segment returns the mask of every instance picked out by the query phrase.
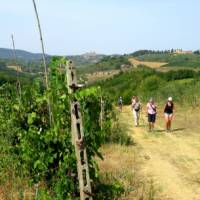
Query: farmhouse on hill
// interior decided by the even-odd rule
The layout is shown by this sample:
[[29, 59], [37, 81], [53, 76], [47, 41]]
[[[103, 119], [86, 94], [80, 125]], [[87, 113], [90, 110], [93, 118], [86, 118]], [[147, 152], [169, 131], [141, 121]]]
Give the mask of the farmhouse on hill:
[[190, 51], [185, 51], [181, 49], [175, 49], [174, 52], [174, 54], [192, 54], [194, 52], [192, 51], [188, 50]]

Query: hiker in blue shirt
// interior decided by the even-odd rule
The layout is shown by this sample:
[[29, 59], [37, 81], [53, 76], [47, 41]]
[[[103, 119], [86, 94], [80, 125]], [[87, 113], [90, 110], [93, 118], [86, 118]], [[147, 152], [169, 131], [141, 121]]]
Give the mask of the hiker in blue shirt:
[[118, 100], [118, 106], [120, 111], [122, 111], [123, 101], [121, 95]]

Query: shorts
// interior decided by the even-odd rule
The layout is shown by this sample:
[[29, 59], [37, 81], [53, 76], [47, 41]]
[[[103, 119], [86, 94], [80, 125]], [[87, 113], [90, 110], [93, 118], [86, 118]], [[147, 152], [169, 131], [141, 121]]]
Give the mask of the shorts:
[[148, 114], [148, 122], [151, 123], [155, 123], [156, 119], [156, 114]]
[[168, 117], [172, 117], [173, 115], [173, 113], [164, 113], [164, 116], [168, 118]]

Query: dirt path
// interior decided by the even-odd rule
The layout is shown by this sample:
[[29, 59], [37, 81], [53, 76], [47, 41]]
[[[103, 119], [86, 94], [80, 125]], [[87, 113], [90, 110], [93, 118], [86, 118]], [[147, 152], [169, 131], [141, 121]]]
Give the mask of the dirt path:
[[[141, 127], [134, 127], [130, 107], [124, 107], [120, 118], [122, 123], [128, 127], [128, 131], [133, 137], [139, 149], [140, 154], [146, 158], [146, 161], [141, 163], [141, 172], [147, 179], [151, 178], [160, 190], [164, 198], [164, 199], [175, 200], [200, 200], [200, 137], [198, 133], [200, 132], [199, 117], [198, 111], [193, 117], [195, 122], [189, 119], [186, 120], [184, 113], [179, 112], [176, 117], [175, 120], [174, 132], [170, 133], [166, 133], [163, 129], [163, 118], [161, 112], [158, 116], [158, 120], [156, 125], [156, 129], [154, 133], [148, 133], [146, 125], [146, 119], [143, 114], [141, 117]], [[192, 123], [196, 122], [195, 129]]]

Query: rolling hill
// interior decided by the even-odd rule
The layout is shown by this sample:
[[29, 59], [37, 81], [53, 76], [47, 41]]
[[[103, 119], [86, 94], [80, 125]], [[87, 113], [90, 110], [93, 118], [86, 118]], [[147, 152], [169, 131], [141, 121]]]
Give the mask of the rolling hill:
[[[16, 50], [16, 57], [19, 59], [27, 61], [38, 60], [40, 60], [42, 58], [42, 54], [38, 53], [33, 53], [23, 50]], [[13, 50], [11, 49], [4, 48], [0, 48], [0, 59], [13, 59]], [[49, 57], [49, 55], [45, 55], [48, 57]]]
[[[76, 63], [77, 67], [79, 67], [96, 63], [97, 62], [105, 56], [101, 54], [97, 54], [93, 52], [89, 53], [87, 53], [80, 55], [57, 55], [60, 56], [64, 56], [71, 60], [72, 60]], [[40, 53], [34, 53], [23, 50], [16, 50], [16, 56], [18, 60], [26, 62], [37, 62], [41, 60], [42, 58], [42, 54]], [[0, 59], [5, 60], [13, 60], [13, 51], [12, 49], [4, 48], [0, 48]], [[47, 61], [48, 60], [50, 60], [53, 55], [50, 55], [46, 54]]]
[[161, 54], [156, 53], [154, 54], [147, 54], [136, 56], [135, 58], [140, 61], [145, 62], [156, 62], [167, 63], [161, 67], [178, 67], [199, 68], [200, 66], [200, 55], [198, 54], [179, 54], [165, 53]]

